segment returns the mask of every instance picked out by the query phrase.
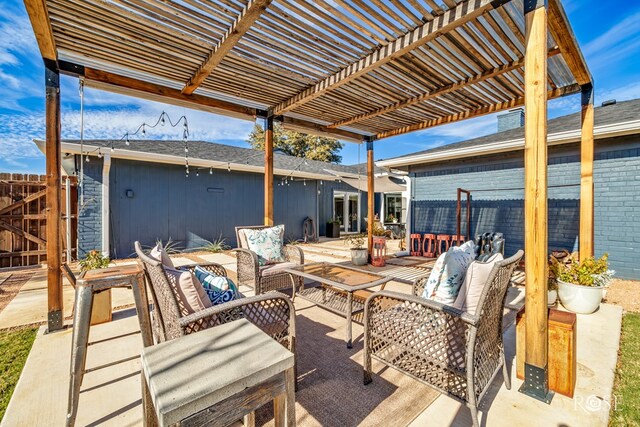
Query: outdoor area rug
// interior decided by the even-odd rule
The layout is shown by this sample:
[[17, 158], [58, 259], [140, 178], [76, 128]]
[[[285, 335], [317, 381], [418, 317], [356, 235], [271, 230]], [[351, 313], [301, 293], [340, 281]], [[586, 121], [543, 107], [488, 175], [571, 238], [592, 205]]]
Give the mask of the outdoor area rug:
[[[297, 298], [295, 302], [297, 314], [296, 321], [298, 364], [298, 390], [296, 394], [296, 410], [297, 426], [312, 426], [344, 427], [357, 426], [406, 426], [433, 402], [439, 393], [394, 369], [373, 361], [373, 382], [367, 386], [363, 385], [363, 326], [353, 323], [353, 349], [347, 349], [344, 337], [346, 327], [344, 318]], [[273, 405], [267, 404], [256, 413], [256, 426], [273, 426]]]

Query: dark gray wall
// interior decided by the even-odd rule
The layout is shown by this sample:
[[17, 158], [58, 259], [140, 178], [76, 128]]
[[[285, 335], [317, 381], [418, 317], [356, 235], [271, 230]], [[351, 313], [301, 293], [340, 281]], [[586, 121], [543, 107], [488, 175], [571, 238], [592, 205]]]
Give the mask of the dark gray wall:
[[[182, 247], [189, 249], [200, 247], [208, 240], [214, 240], [222, 236], [231, 247], [236, 245], [234, 226], [239, 225], [257, 225], [263, 223], [263, 178], [260, 174], [214, 170], [212, 174], [203, 169], [197, 177], [193, 169], [189, 178], [185, 177], [184, 166], [137, 162], [113, 159], [111, 169], [110, 198], [111, 208], [111, 242], [112, 256], [120, 258], [133, 254], [133, 241], [140, 240], [143, 245], [151, 245], [158, 239], [179, 241]], [[308, 180], [306, 186], [301, 182], [294, 182], [287, 186], [274, 186], [274, 223], [285, 224], [286, 239], [302, 238], [302, 223], [307, 216], [315, 217], [316, 211], [315, 191], [309, 191], [316, 184]], [[127, 189], [134, 191], [134, 198], [126, 198]]]
[[78, 252], [79, 258], [84, 258], [90, 250], [102, 250], [102, 177], [103, 161], [95, 157], [91, 157], [90, 163], [84, 163], [84, 180], [83, 184], [84, 194], [84, 203], [81, 203], [80, 193], [78, 199]]
[[[413, 180], [412, 209], [412, 231], [422, 233], [430, 232], [454, 234], [456, 221], [456, 188], [493, 191], [474, 191], [472, 195], [472, 234], [494, 231], [504, 232], [506, 240], [506, 252], [510, 254], [524, 247], [524, 233], [523, 190], [505, 190], [505, 188], [520, 188], [524, 186], [523, 151], [500, 155], [485, 156], [440, 163], [436, 165], [416, 165], [409, 170]], [[640, 141], [637, 136], [597, 141], [594, 170], [595, 200], [595, 251], [598, 256], [606, 252], [610, 255], [611, 267], [616, 270], [619, 277], [640, 279], [640, 268], [636, 255], [640, 246]], [[578, 250], [579, 185], [560, 188], [549, 188], [549, 249]], [[549, 148], [548, 186], [580, 184], [579, 146], [575, 145]]]

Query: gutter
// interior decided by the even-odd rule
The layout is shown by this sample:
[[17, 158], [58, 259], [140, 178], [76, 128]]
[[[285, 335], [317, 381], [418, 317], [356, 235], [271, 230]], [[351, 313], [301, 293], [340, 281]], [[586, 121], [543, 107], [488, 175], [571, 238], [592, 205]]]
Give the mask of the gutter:
[[[433, 153], [427, 153], [416, 155], [411, 155], [400, 158], [377, 161], [376, 165], [380, 167], [396, 167], [437, 162], [454, 159], [513, 151], [520, 149], [524, 149], [524, 138], [519, 138], [510, 140], [480, 145], [475, 147], [454, 148]], [[612, 124], [602, 125], [594, 127], [594, 139], [600, 139], [628, 135], [640, 133], [640, 119], [626, 122]], [[549, 134], [547, 140], [549, 146], [578, 142], [581, 140], [581, 129], [573, 130]]]
[[[184, 157], [163, 154], [143, 152], [118, 148], [114, 152], [110, 152], [109, 147], [84, 144], [84, 154], [97, 157], [97, 152], [99, 148], [104, 152], [103, 155], [109, 154], [112, 159], [120, 159], [154, 163], [184, 165]], [[233, 171], [237, 171], [259, 173], [264, 173], [264, 166], [259, 166], [235, 163], [217, 160], [211, 160], [189, 157], [189, 166], [192, 167], [220, 169], [226, 169], [230, 166]], [[323, 174], [300, 171], [293, 171], [289, 169], [274, 168], [274, 175], [285, 176], [290, 176], [297, 178], [324, 180], [336, 180], [335, 176], [331, 174]], [[80, 149], [78, 144], [66, 142], [61, 142], [61, 151], [64, 153], [77, 154], [81, 154]], [[44, 153], [45, 141], [38, 139], [33, 139], [34, 142], [40, 151]]]

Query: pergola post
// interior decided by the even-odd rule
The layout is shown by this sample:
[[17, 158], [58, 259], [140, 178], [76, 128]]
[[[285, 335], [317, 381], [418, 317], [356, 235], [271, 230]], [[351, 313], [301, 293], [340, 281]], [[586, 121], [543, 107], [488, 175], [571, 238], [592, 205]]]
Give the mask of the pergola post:
[[273, 133], [274, 127], [273, 116], [269, 116], [266, 118], [265, 135], [265, 166], [264, 181], [264, 225], [274, 225], [273, 210]]
[[581, 261], [594, 255], [594, 189], [593, 176], [594, 154], [594, 91], [593, 84], [589, 83], [582, 86], [581, 142], [581, 176], [580, 199], [579, 253]]
[[367, 224], [367, 239], [369, 251], [369, 259], [371, 259], [373, 248], [373, 232], [375, 212], [374, 199], [375, 194], [374, 181], [374, 162], [373, 139], [367, 137], [366, 141], [367, 159], [367, 201], [368, 210], [367, 215], [368, 219]]
[[48, 331], [50, 332], [61, 329], [63, 325], [63, 302], [61, 269], [62, 251], [61, 196], [61, 170], [60, 89], [59, 70], [56, 61], [44, 59], [45, 67], [46, 113], [46, 146], [45, 150], [46, 160], [46, 230], [47, 242], [46, 246], [47, 258], [48, 302]]
[[550, 402], [551, 397], [548, 387], [547, 363], [548, 359], [547, 288], [547, 254], [548, 250], [547, 207], [547, 7], [546, 0], [526, 0], [524, 4], [526, 27], [525, 60], [525, 88], [524, 99], [526, 112], [525, 121], [524, 179], [525, 239], [525, 268], [526, 288], [525, 309], [526, 313], [525, 328], [525, 381], [520, 391], [541, 401]]

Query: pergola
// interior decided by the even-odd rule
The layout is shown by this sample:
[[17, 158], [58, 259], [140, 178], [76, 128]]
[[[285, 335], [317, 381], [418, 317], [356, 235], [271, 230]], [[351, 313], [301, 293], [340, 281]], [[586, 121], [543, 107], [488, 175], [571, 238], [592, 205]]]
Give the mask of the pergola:
[[[264, 118], [267, 122], [264, 182], [264, 223], [273, 224], [273, 121], [280, 121], [285, 127], [367, 144], [369, 213], [374, 211], [373, 141], [525, 105], [525, 151], [526, 370], [524, 392], [544, 401], [547, 395], [547, 100], [582, 92], [580, 251], [582, 258], [593, 255], [593, 80], [559, 0], [441, 0], [444, 4], [431, 0], [314, 0], [161, 0], [24, 0], [46, 68], [46, 129], [48, 304], [50, 331], [62, 327], [61, 236], [60, 73], [80, 77], [88, 86], [249, 120]], [[372, 220], [367, 233], [372, 240]]]

